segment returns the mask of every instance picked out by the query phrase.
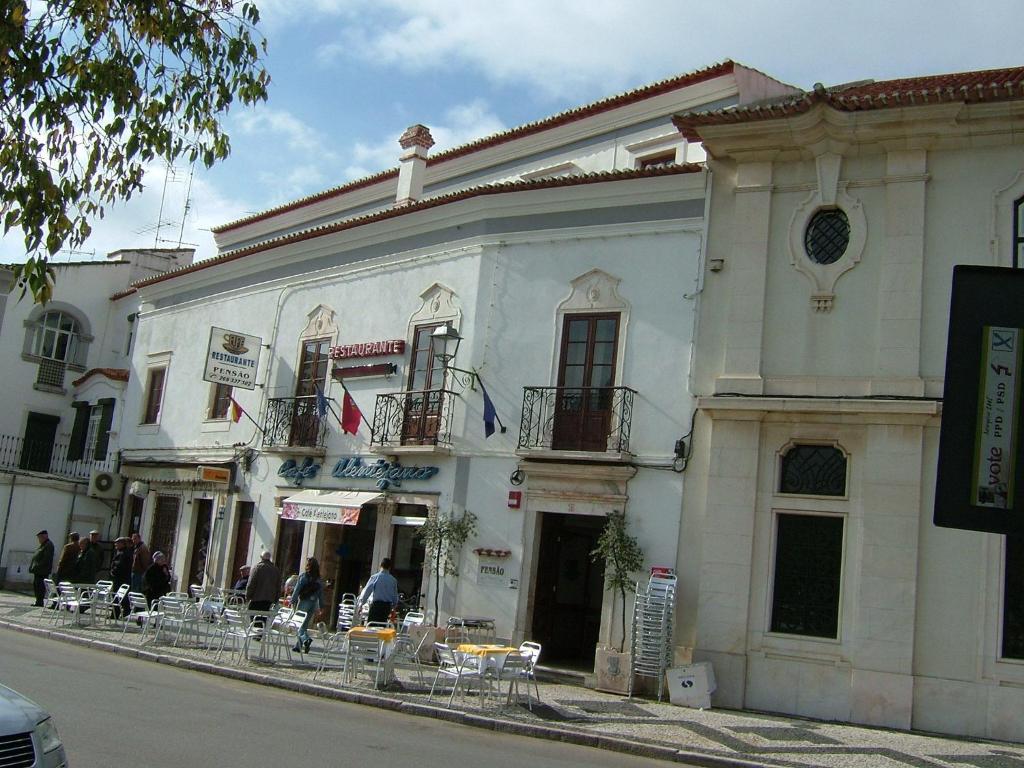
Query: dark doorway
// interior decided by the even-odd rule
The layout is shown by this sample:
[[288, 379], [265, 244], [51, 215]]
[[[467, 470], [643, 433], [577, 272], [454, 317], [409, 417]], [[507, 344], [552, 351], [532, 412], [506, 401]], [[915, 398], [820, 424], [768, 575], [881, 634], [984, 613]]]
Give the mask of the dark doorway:
[[273, 561], [278, 567], [281, 573], [282, 583], [293, 575], [298, 575], [302, 570], [302, 546], [306, 524], [304, 520], [280, 519], [277, 538], [277, 544]]
[[195, 515], [194, 529], [188, 576], [188, 585], [205, 585], [205, 580], [209, 553], [210, 537], [212, 529], [213, 499], [193, 499], [193, 508]]
[[603, 517], [542, 513], [541, 535], [536, 574], [532, 623], [532, 639], [542, 644], [545, 662], [581, 669], [593, 669], [595, 647], [598, 641], [604, 583], [603, 564], [592, 561], [591, 554], [605, 522]]
[[33, 412], [28, 412], [19, 467], [24, 470], [47, 473], [50, 471], [50, 465], [59, 421], [59, 417]]
[[332, 624], [336, 621], [336, 607], [345, 593], [358, 594], [362, 587], [376, 569], [373, 556], [377, 523], [377, 511], [375, 505], [367, 505], [362, 508], [356, 525], [326, 525], [321, 550], [321, 571], [325, 579], [325, 602], [332, 614], [330, 620]]
[[239, 501], [236, 506], [238, 513], [238, 520], [235, 538], [232, 572], [227, 575], [227, 584], [231, 586], [240, 576], [240, 568], [247, 564], [253, 565], [249, 561], [249, 552], [252, 528], [253, 524], [255, 503], [251, 501]]
[[180, 504], [180, 497], [172, 495], [158, 495], [157, 497], [150, 539], [150, 548], [153, 553], [159, 551], [166, 555], [169, 563], [173, 563], [174, 548]]
[[613, 405], [619, 314], [603, 315], [572, 315], [566, 317], [563, 332], [552, 446], [555, 450], [569, 450], [606, 452]]

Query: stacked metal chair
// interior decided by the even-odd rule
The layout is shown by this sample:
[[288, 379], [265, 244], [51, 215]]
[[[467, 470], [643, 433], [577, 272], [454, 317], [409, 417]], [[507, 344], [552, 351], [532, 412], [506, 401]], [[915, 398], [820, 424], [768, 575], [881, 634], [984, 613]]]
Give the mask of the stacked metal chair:
[[630, 678], [629, 697], [633, 692], [633, 681], [636, 676], [656, 678], [658, 682], [658, 701], [662, 700], [665, 683], [665, 673], [672, 663], [673, 622], [676, 591], [676, 577], [672, 575], [657, 575], [651, 577], [647, 585], [637, 584], [633, 618], [632, 651], [633, 674]]

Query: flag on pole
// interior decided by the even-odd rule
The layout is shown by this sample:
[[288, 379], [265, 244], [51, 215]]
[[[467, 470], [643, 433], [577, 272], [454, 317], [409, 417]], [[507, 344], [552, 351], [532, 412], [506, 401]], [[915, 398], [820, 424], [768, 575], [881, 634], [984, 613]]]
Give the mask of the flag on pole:
[[241, 417], [245, 412], [243, 408], [229, 394], [230, 406], [230, 418], [234, 423], [238, 423]]
[[495, 431], [495, 421], [497, 416], [495, 407], [486, 390], [482, 382], [478, 377], [478, 381], [480, 385], [483, 396], [483, 416], [485, 439], [490, 437]]
[[316, 400], [315, 407], [318, 418], [322, 420], [326, 417], [328, 410], [328, 402], [318, 383], [316, 386]]
[[353, 435], [357, 434], [361, 418], [361, 413], [353, 399], [346, 388], [344, 395], [341, 418], [340, 421], [343, 431]]

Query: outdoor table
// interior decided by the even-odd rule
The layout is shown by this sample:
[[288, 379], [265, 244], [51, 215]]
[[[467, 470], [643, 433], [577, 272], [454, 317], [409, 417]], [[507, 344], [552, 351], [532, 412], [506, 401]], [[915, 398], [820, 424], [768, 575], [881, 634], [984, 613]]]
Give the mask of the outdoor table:
[[496, 636], [495, 619], [491, 617], [477, 616], [450, 616], [447, 626], [450, 628], [457, 627], [462, 627], [470, 634], [471, 638], [486, 639], [492, 639]]
[[391, 662], [391, 657], [394, 649], [398, 631], [391, 627], [386, 628], [355, 626], [349, 630], [348, 637], [367, 638], [377, 639], [381, 644], [382, 665], [384, 672], [384, 680], [379, 682], [385, 687], [393, 678], [393, 666]]
[[514, 647], [491, 644], [459, 644], [456, 649], [458, 653], [466, 655], [474, 655], [480, 657], [486, 664], [489, 667], [500, 673], [502, 667], [505, 659], [509, 653], [519, 653], [519, 649]]

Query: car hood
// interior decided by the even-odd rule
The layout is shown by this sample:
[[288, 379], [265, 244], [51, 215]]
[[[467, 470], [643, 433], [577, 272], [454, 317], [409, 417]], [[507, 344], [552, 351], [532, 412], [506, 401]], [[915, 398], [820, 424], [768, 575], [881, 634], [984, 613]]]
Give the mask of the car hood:
[[32, 701], [0, 684], [0, 735], [8, 735], [32, 731], [39, 722], [47, 718], [48, 714]]

